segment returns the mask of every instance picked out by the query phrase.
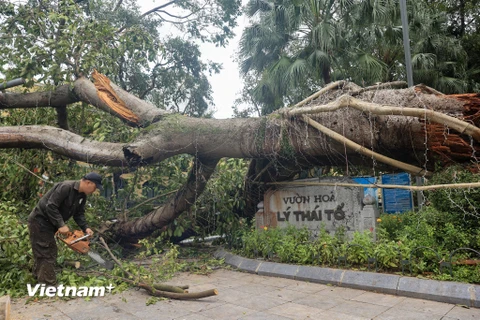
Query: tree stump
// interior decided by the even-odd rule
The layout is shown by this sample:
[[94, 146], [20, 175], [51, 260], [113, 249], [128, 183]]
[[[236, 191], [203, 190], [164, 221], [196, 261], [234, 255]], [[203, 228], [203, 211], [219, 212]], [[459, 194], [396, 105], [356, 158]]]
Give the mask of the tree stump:
[[0, 297], [0, 320], [10, 320], [10, 297], [7, 295], [5, 296]]

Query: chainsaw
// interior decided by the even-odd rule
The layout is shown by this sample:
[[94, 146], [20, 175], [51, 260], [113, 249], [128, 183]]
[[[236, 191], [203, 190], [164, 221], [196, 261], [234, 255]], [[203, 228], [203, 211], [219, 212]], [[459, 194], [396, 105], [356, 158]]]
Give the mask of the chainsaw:
[[105, 260], [97, 253], [91, 250], [90, 249], [90, 242], [89, 240], [90, 234], [84, 234], [84, 232], [80, 230], [74, 230], [73, 232], [69, 232], [64, 234], [57, 232], [56, 237], [67, 245], [71, 249], [77, 252], [82, 254], [86, 254], [95, 261], [110, 271], [114, 268], [114, 264], [110, 261]]

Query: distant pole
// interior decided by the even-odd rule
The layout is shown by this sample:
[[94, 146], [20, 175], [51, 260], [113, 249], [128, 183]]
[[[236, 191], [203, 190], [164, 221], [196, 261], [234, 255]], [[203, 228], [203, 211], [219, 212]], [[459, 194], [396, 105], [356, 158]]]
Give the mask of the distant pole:
[[406, 0], [400, 0], [400, 6], [401, 16], [403, 35], [403, 39], [405, 59], [405, 63], [407, 75], [407, 82], [409, 87], [413, 87], [413, 79], [412, 70], [411, 57], [410, 44], [408, 24], [408, 18], [407, 13]]

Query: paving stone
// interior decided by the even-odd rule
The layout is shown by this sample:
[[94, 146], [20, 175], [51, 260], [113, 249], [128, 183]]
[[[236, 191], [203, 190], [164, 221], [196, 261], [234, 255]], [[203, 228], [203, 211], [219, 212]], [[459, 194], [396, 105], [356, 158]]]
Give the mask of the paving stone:
[[325, 289], [330, 288], [326, 285], [320, 284], [300, 281], [296, 281], [296, 282], [289, 286], [288, 285], [288, 289], [308, 293], [315, 293]]
[[279, 298], [286, 301], [291, 301], [302, 298], [308, 296], [308, 293], [301, 292], [288, 289], [289, 288], [281, 288], [283, 289], [278, 289], [264, 294], [262, 295], [267, 295], [272, 297]]
[[242, 278], [247, 277], [251, 276], [249, 273], [243, 272], [240, 270], [234, 270], [220, 269], [214, 271], [215, 278], [222, 277], [228, 279], [244, 279]]
[[258, 284], [251, 284], [247, 286], [243, 286], [236, 288], [236, 289], [240, 291], [245, 292], [256, 295], [258, 295], [270, 292], [275, 291], [277, 288], [273, 286]]
[[334, 269], [328, 268], [323, 268], [304, 266], [299, 266], [295, 279], [305, 281], [324, 284], [337, 284], [341, 283], [342, 277], [345, 270]]
[[372, 318], [367, 318], [365, 317], [348, 314], [335, 311], [331, 310], [324, 310], [320, 313], [315, 315], [315, 320], [369, 320]]
[[264, 296], [251, 296], [251, 294], [249, 298], [239, 299], [230, 303], [237, 305], [250, 309], [257, 311], [261, 311], [275, 307], [283, 304], [287, 301], [277, 298], [263, 295]]
[[182, 273], [178, 275], [173, 279], [165, 283], [168, 283], [166, 284], [183, 285], [187, 285], [191, 286], [195, 284], [202, 284], [207, 283], [213, 280], [212, 278], [211, 278], [207, 275], [202, 275], [186, 273]]
[[440, 302], [424, 300], [411, 298], [406, 298], [394, 307], [405, 310], [412, 310], [429, 313], [435, 314], [443, 316], [447, 314], [451, 310], [455, 307], [451, 304], [449, 304]]
[[[100, 302], [101, 303], [84, 302], [86, 303], [80, 303], [73, 307], [67, 308], [62, 308], [62, 312], [73, 320], [103, 320], [107, 318], [114, 319], [114, 318], [125, 319], [131, 318], [132, 319], [142, 319], [138, 314], [138, 310], [129, 310], [126, 308], [121, 308], [115, 305], [104, 304]], [[132, 314], [132, 311], [135, 311], [135, 315]]]
[[[147, 301], [151, 297], [146, 293], [142, 291], [137, 291], [132, 289], [120, 293], [114, 294], [109, 295], [102, 298], [103, 302], [110, 303], [114, 303], [122, 307], [122, 305], [130, 304], [141, 305], [145, 306]], [[76, 299], [73, 301], [80, 300], [82, 299]]]
[[382, 293], [395, 294], [397, 293], [397, 287], [400, 277], [401, 276], [396, 275], [384, 274], [368, 272], [354, 271], [346, 270], [343, 275], [341, 284], [339, 285], [355, 289], [369, 290]]
[[401, 277], [399, 281], [398, 290], [397, 294], [417, 298], [426, 299], [448, 303], [459, 304], [475, 307], [480, 307], [480, 285], [475, 285], [462, 283], [431, 280], [426, 280], [408, 277]]
[[[226, 289], [221, 291], [217, 297], [221, 300], [227, 302], [232, 303], [237, 301], [240, 300], [248, 298], [252, 296], [252, 294], [248, 292], [245, 292], [233, 289]], [[261, 296], [256, 296], [259, 297]]]
[[275, 278], [275, 281], [272, 281], [272, 277], [262, 276], [262, 278], [259, 282], [258, 280], [257, 283], [270, 285], [273, 286], [280, 288], [284, 288], [287, 287], [287, 288], [296, 284], [298, 281], [292, 279], [280, 278]]
[[443, 317], [441, 315], [423, 312], [411, 310], [407, 310], [395, 308], [392, 308], [374, 318], [376, 320], [440, 320], [438, 319], [447, 320]]
[[[140, 310], [135, 310], [134, 315], [140, 319], [148, 319], [165, 320], [169, 320], [174, 319], [180, 317], [186, 316], [192, 313], [192, 312], [183, 308], [178, 308], [178, 306], [172, 305], [163, 302], [167, 301], [160, 301], [155, 304], [147, 306], [145, 306]], [[99, 320], [103, 320], [102, 316]]]
[[350, 300], [351, 301], [346, 301], [340, 305], [335, 306], [328, 310], [345, 313], [368, 318], [373, 318], [381, 314], [390, 308], [389, 307], [372, 304], [366, 303]]
[[168, 301], [172, 308], [177, 308], [178, 310], [182, 309], [193, 313], [197, 313], [201, 311], [206, 310], [220, 306], [225, 304], [226, 302], [216, 297], [210, 297], [205, 299], [193, 300], [172, 300]]
[[446, 316], [458, 319], [480, 319], [480, 309], [476, 308], [465, 308], [460, 306], [456, 306], [450, 310], [446, 315]]
[[365, 291], [356, 289], [343, 288], [341, 287], [330, 286], [323, 290], [317, 292], [317, 295], [322, 295], [335, 296], [340, 297], [346, 300], [349, 300], [357, 297], [365, 293]]
[[316, 315], [323, 311], [320, 309], [295, 303], [291, 302], [286, 303], [281, 305], [277, 307], [266, 310], [265, 312], [275, 314], [282, 316], [289, 317], [295, 319], [304, 319], [308, 317], [311, 319], [317, 319]]
[[380, 305], [392, 307], [398, 304], [407, 298], [404, 297], [369, 292], [365, 292], [359, 296], [352, 298], [352, 300], [363, 302]]
[[[235, 319], [307, 319], [312, 320], [333, 319], [349, 320], [369, 318], [362, 315], [378, 312], [379, 308], [388, 309], [372, 319], [409, 319], [413, 320], [436, 319], [449, 320], [480, 319], [480, 309], [476, 308], [466, 309], [452, 304], [376, 293], [310, 282], [258, 275], [251, 273], [220, 269], [207, 276], [179, 272], [169, 283], [190, 285], [193, 292], [197, 289], [218, 288], [220, 295], [197, 300], [171, 300], [159, 301], [155, 305], [145, 306], [150, 296], [143, 290], [130, 289], [122, 293], [95, 298], [89, 301], [79, 298], [67, 301], [56, 299], [43, 299], [39, 302], [25, 305], [25, 299], [16, 299], [12, 301], [12, 320], [48, 319], [57, 320], [77, 320], [100, 319], [105, 320], [174, 319], [178, 320]], [[273, 270], [277, 265], [269, 262], [262, 262], [267, 267], [270, 263]], [[336, 270], [337, 274], [343, 275], [344, 270]], [[475, 296], [476, 290], [469, 293]], [[255, 309], [269, 308], [261, 311]]]
[[273, 279], [270, 277], [260, 276], [256, 274], [252, 273], [243, 273], [244, 275], [243, 277], [236, 279], [239, 281], [243, 282], [244, 284], [247, 283], [247, 284], [252, 283], [257, 283], [260, 281], [265, 280], [265, 278], [268, 278]]
[[250, 282], [251, 281], [247, 281], [238, 279], [228, 279], [220, 278], [222, 279], [217, 279], [211, 282], [209, 282], [209, 285], [211, 285], [216, 288], [218, 287], [219, 291], [219, 292], [228, 289], [236, 288], [240, 286], [244, 286]]
[[71, 318], [56, 308], [51, 306], [46, 306], [41, 309], [22, 311], [18, 316], [12, 313], [11, 319], [14, 320], [71, 320]]
[[293, 300], [292, 302], [321, 309], [325, 310], [333, 308], [333, 307], [341, 305], [347, 301], [347, 300], [337, 296], [318, 295], [314, 294], [309, 294], [304, 297], [297, 299]]
[[200, 315], [197, 313], [193, 314], [192, 314], [176, 318], [174, 319], [177, 320], [210, 320], [210, 318]]
[[249, 315], [238, 319], [245, 320], [290, 320], [293, 318], [290, 318], [274, 314], [267, 313], [263, 312], [257, 312], [250, 315]]
[[213, 308], [199, 312], [200, 315], [207, 317], [210, 319], [227, 320], [238, 319], [246, 316], [255, 312], [254, 310], [231, 304], [224, 304], [224, 305]]

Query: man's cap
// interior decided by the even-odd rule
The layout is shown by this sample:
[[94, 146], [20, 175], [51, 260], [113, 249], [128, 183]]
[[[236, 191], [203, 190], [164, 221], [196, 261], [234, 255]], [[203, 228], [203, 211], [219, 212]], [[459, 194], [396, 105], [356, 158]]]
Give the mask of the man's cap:
[[102, 183], [102, 176], [97, 173], [93, 172], [90, 172], [83, 177], [83, 179], [91, 181], [95, 183], [97, 189], [102, 190], [103, 190]]

